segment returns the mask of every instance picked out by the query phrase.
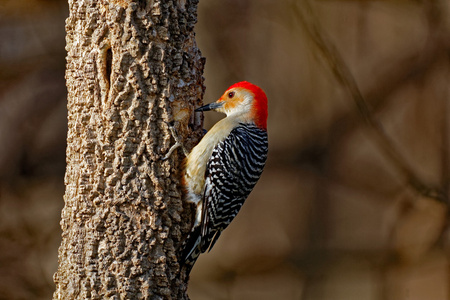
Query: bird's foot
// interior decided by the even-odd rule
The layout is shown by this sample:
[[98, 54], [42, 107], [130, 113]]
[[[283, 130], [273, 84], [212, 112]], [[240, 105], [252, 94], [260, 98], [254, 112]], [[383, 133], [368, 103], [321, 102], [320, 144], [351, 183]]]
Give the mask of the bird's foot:
[[183, 145], [175, 128], [174, 123], [175, 122], [166, 122], [173, 138], [174, 138], [175, 142], [175, 144], [171, 146], [171, 147], [167, 153], [162, 159], [163, 161], [168, 159], [173, 153], [176, 149], [181, 147], [185, 156], [186, 156], [190, 153], [187, 150]]

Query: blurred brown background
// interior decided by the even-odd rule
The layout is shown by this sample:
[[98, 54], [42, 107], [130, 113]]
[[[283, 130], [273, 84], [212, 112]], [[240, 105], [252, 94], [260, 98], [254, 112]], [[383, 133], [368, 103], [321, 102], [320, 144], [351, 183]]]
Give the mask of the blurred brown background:
[[[237, 218], [209, 254], [201, 256], [192, 274], [189, 292], [191, 299], [294, 299], [399, 300], [450, 299], [449, 236], [447, 226], [447, 202], [438, 202], [426, 188], [448, 192], [450, 163], [449, 154], [449, 103], [450, 0], [424, 1], [311, 1], [311, 12], [303, 1], [248, 0], [200, 1], [199, 5], [199, 22], [196, 28], [199, 46], [207, 60], [205, 102], [215, 101], [228, 86], [237, 81], [248, 80], [265, 88], [269, 98], [269, 131], [270, 153], [265, 173]], [[64, 78], [64, 20], [68, 13], [67, 2], [58, 0], [0, 0], [0, 299], [49, 299], [54, 289], [52, 278], [57, 266], [57, 250], [60, 240], [59, 218], [63, 204], [66, 124], [66, 94]], [[370, 109], [370, 116], [380, 124], [387, 139], [379, 139], [374, 129], [363, 121], [363, 110], [358, 109], [344, 82], [354, 77]], [[317, 35], [336, 48], [330, 54], [340, 55], [353, 76], [343, 78], [333, 73], [333, 61], [321, 52], [311, 28], [320, 30]], [[205, 128], [209, 128], [221, 116], [211, 113], [206, 116]]]

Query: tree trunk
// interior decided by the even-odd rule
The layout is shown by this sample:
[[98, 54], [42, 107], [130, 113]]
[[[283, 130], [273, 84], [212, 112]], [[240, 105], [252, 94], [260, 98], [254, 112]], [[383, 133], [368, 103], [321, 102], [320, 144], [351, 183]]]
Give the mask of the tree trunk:
[[203, 89], [202, 76], [204, 61], [196, 45], [193, 30], [196, 20], [197, 0], [150, 1], [126, 0], [69, 0], [70, 14], [66, 22], [67, 42], [68, 133], [65, 204], [62, 214], [62, 241], [59, 251], [59, 267], [54, 279], [56, 284], [55, 299], [186, 299], [186, 278], [180, 271], [176, 256], [176, 248], [190, 224], [189, 212], [184, 212], [179, 185], [179, 168], [181, 156], [174, 153], [169, 160], [161, 161], [173, 142], [167, 123], [174, 121], [180, 137], [190, 146], [195, 142], [201, 131], [201, 119], [192, 117], [194, 104], [202, 99]]

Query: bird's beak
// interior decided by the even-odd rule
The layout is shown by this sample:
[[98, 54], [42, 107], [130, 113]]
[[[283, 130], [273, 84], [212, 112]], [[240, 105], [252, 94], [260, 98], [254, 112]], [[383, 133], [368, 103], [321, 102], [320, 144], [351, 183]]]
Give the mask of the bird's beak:
[[213, 110], [217, 109], [223, 106], [223, 102], [213, 102], [195, 109], [195, 112], [197, 112]]

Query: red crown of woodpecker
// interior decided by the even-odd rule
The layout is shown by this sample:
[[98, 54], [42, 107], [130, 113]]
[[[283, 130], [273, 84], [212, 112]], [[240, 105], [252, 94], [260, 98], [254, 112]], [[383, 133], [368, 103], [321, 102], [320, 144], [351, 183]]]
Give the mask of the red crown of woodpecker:
[[254, 101], [252, 111], [255, 124], [259, 127], [265, 129], [267, 128], [268, 108], [268, 102], [267, 97], [264, 91], [259, 87], [251, 83], [246, 81], [242, 81], [234, 84], [227, 89], [227, 91], [234, 88], [243, 88], [249, 90], [254, 96]]

